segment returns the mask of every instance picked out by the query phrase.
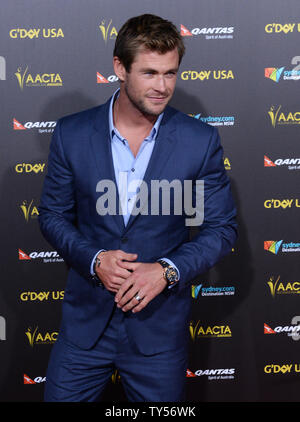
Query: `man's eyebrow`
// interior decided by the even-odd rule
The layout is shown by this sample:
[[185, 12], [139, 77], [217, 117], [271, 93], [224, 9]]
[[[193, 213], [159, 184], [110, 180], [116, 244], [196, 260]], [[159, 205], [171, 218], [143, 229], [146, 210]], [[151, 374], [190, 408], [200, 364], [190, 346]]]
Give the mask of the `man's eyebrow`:
[[[158, 73], [158, 71], [154, 69], [150, 68], [143, 68], [139, 71], [144, 72]], [[178, 70], [178, 67], [169, 69], [166, 71], [164, 73], [174, 72], [175, 74]]]

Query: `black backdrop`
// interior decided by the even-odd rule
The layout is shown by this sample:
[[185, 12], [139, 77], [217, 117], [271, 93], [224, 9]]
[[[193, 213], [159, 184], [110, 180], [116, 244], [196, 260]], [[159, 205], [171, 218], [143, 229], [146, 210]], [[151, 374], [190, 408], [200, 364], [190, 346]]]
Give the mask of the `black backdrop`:
[[[127, 18], [146, 12], [154, 13], [173, 21], [184, 35], [187, 50], [178, 77], [177, 90], [171, 105], [219, 128], [225, 153], [224, 163], [231, 179], [239, 216], [239, 239], [232, 253], [208, 273], [200, 276], [192, 286], [193, 309], [190, 327], [190, 358], [187, 370], [188, 400], [200, 402], [231, 401], [239, 402], [280, 401], [298, 401], [300, 381], [299, 339], [300, 245], [299, 213], [300, 207], [299, 183], [300, 165], [299, 125], [300, 121], [299, 76], [300, 0], [254, 0], [250, 1], [230, 0], [109, 0], [22, 1], [12, 0], [1, 5], [0, 28], [1, 155], [0, 159], [2, 211], [1, 225], [0, 354], [0, 401], [41, 401], [49, 353], [57, 335], [67, 270], [62, 260], [40, 234], [37, 219], [39, 198], [44, 177], [47, 170], [47, 157], [51, 135], [57, 118], [104, 102], [118, 86], [112, 65], [112, 51], [116, 34]], [[116, 401], [124, 399], [121, 381], [115, 373], [106, 393], [106, 399]]]

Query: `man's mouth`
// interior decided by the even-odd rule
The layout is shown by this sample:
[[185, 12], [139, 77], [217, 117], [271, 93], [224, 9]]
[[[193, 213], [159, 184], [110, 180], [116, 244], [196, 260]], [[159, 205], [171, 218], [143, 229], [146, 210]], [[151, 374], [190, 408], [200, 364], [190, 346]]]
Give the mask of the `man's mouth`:
[[164, 102], [167, 98], [166, 96], [162, 97], [154, 96], [149, 96], [148, 98], [152, 101], [160, 103], [158, 102]]

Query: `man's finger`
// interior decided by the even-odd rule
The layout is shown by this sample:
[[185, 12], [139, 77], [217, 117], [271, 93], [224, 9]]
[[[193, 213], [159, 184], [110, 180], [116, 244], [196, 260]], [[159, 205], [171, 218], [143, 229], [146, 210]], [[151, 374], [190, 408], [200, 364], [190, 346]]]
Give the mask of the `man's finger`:
[[133, 253], [127, 253], [121, 250], [119, 250], [118, 253], [118, 258], [123, 260], [132, 261], [136, 260], [138, 256], [137, 254]]
[[122, 307], [122, 311], [126, 312], [134, 308], [141, 303], [143, 299], [138, 300], [137, 298], [136, 300], [137, 295], [135, 295], [131, 300]]
[[132, 285], [133, 283], [132, 276], [129, 276], [122, 284], [120, 288], [115, 297], [115, 302], [119, 303], [118, 302], [123, 298], [123, 296]]
[[132, 312], [135, 313], [139, 312], [146, 307], [146, 305], [151, 301], [146, 297], [145, 296], [141, 302], [140, 300], [140, 302], [137, 306], [133, 307]]
[[[126, 279], [131, 275], [131, 272], [127, 269], [123, 268], [122, 269], [119, 265], [115, 270], [114, 272], [115, 276], [119, 278]], [[124, 281], [123, 279], [122, 281]]]
[[133, 271], [140, 265], [140, 263], [130, 262], [121, 260], [117, 260], [117, 264], [124, 269], [128, 270]]
[[133, 287], [130, 287], [128, 291], [124, 294], [118, 302], [117, 305], [120, 309], [121, 308], [125, 305], [137, 295], [137, 289], [132, 286]]

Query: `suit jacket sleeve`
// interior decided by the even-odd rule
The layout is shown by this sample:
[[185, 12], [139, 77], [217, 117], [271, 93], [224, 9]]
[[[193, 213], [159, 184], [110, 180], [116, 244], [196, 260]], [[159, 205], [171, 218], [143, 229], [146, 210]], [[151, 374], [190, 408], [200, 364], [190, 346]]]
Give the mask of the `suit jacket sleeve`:
[[45, 238], [57, 251], [64, 259], [67, 263], [85, 277], [91, 277], [90, 270], [90, 266], [93, 258], [100, 248], [96, 242], [86, 239], [79, 231], [76, 227], [76, 204], [74, 188], [74, 178], [67, 160], [64, 154], [61, 136], [61, 121], [58, 121], [51, 141], [48, 162], [48, 172], [45, 178], [39, 209], [39, 222], [41, 231]]
[[196, 179], [204, 181], [204, 220], [197, 233], [190, 241], [183, 244], [167, 256], [180, 270], [180, 279], [179, 284], [180, 288], [184, 288], [197, 276], [207, 271], [226, 255], [230, 253], [237, 237], [236, 210], [231, 193], [230, 182], [224, 167], [223, 156], [223, 150], [220, 143], [220, 140], [217, 129], [213, 128], [211, 137], [206, 154], [204, 162]]

